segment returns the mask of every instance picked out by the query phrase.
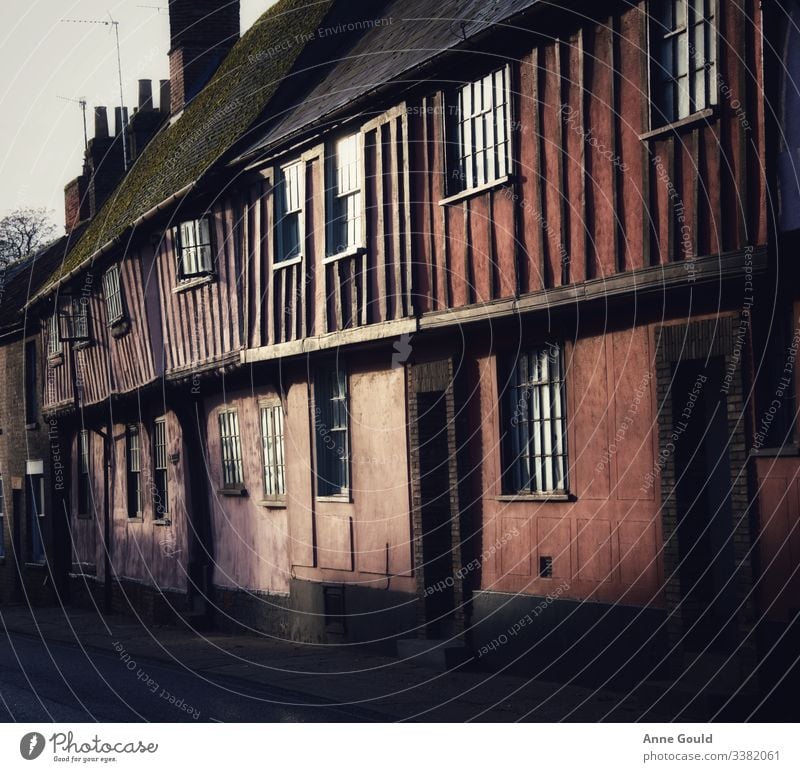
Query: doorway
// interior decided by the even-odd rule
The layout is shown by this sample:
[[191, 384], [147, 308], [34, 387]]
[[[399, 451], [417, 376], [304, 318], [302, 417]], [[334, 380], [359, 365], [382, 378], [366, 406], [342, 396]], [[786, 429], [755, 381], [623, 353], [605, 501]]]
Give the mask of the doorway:
[[678, 567], [683, 644], [687, 652], [731, 652], [736, 645], [736, 565], [733, 540], [734, 526], [731, 503], [732, 484], [728, 449], [730, 444], [727, 397], [723, 388], [725, 372], [723, 359], [718, 357], [707, 360], [682, 360], [674, 365], [671, 391], [677, 518]]

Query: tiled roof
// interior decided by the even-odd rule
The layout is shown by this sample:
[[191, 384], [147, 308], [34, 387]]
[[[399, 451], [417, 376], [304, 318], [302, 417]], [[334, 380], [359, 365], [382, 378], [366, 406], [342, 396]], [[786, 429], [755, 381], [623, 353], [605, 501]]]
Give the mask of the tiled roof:
[[242, 154], [243, 159], [255, 155], [305, 127], [324, 119], [355, 100], [377, 88], [391, 83], [404, 84], [406, 75], [413, 77], [414, 70], [444, 52], [457, 47], [469, 47], [469, 41], [491, 26], [501, 24], [535, 5], [549, 5], [538, 0], [392, 0], [371, 5], [371, 14], [362, 14], [361, 25], [363, 31], [345, 35], [336, 32], [336, 10], [326, 22], [344, 45], [336, 51], [335, 58], [316, 62], [313, 68], [319, 72], [310, 89], [298, 94], [293, 103], [279, 117], [268, 124], [261, 138]]
[[86, 227], [82, 225], [69, 236], [64, 236], [25, 259], [8, 267], [0, 280], [0, 333], [6, 333], [23, 326], [24, 318], [21, 312], [28, 300], [37, 293], [59, 267], [69, 252], [79, 240]]
[[235, 145], [259, 116], [332, 6], [334, 0], [279, 0], [242, 36], [222, 63], [210, 82], [186, 108], [180, 118], [157, 135], [150, 143], [104, 206], [92, 221], [84, 235], [53, 276], [54, 283], [83, 264], [108, 243], [122, 236], [138, 219], [198, 179]]

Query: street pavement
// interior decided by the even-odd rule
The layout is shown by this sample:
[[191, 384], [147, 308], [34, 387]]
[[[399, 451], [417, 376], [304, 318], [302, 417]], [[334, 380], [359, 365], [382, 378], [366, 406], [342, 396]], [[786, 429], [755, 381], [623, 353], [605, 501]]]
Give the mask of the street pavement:
[[78, 609], [52, 607], [30, 610], [22, 606], [0, 607], [0, 721], [328, 721], [613, 721], [656, 720], [665, 719], [629, 695], [574, 685], [531, 681], [521, 676], [464, 669], [442, 672], [353, 645], [326, 646], [288, 642], [257, 634], [198, 633], [188, 627], [149, 627], [131, 618]]

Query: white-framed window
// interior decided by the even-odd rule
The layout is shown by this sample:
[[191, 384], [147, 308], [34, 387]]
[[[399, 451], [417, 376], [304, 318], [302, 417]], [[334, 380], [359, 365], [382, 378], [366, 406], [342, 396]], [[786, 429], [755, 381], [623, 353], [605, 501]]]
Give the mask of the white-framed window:
[[508, 67], [503, 67], [482, 78], [459, 87], [447, 98], [446, 122], [448, 177], [446, 186], [448, 193], [454, 194], [483, 186], [504, 179], [511, 171], [511, 151], [510, 130], [511, 124], [509, 87], [510, 71]]
[[262, 404], [260, 408], [260, 416], [264, 477], [264, 499], [279, 500], [285, 497], [286, 490], [285, 477], [283, 411], [280, 401], [276, 401]]
[[108, 323], [113, 324], [121, 320], [124, 316], [124, 309], [120, 278], [119, 265], [115, 264], [108, 268], [103, 277], [103, 284]]
[[211, 234], [211, 218], [208, 216], [183, 222], [175, 229], [178, 280], [184, 280], [213, 273], [212, 239]]
[[347, 375], [340, 362], [333, 366], [321, 369], [317, 374], [315, 381], [315, 424], [317, 459], [317, 496], [345, 495], [349, 489], [349, 448]]
[[55, 313], [49, 318], [48, 325], [48, 355], [54, 355], [62, 352], [62, 343], [59, 328], [59, 317], [57, 313]]
[[5, 496], [4, 481], [2, 476], [0, 473], [0, 558], [5, 557]]
[[220, 436], [223, 484], [223, 488], [242, 488], [244, 484], [242, 453], [238, 411], [229, 409], [220, 411], [219, 416]]
[[566, 420], [564, 384], [561, 345], [551, 343], [516, 355], [507, 365], [500, 375], [507, 387], [503, 416], [504, 488], [506, 493], [517, 494], [564, 493], [568, 490], [567, 474]]
[[89, 516], [91, 512], [91, 470], [90, 451], [91, 447], [89, 431], [84, 429], [79, 432], [78, 437], [78, 501], [77, 499], [78, 513], [81, 516]]
[[126, 466], [127, 488], [127, 513], [130, 518], [141, 517], [142, 513], [141, 462], [141, 454], [140, 433], [138, 425], [131, 425], [126, 428]]
[[276, 226], [276, 239], [275, 262], [279, 263], [302, 255], [302, 215], [305, 192], [304, 177], [305, 163], [297, 162], [283, 167], [279, 171], [274, 193]]
[[168, 519], [169, 512], [168, 499], [168, 453], [166, 417], [159, 417], [154, 420], [153, 425], [152, 445], [153, 465], [153, 505], [156, 519], [163, 521]]
[[361, 163], [362, 159], [362, 138], [360, 132], [338, 139], [330, 148], [327, 161], [327, 254], [331, 256], [352, 250], [362, 246], [362, 230], [363, 208]]
[[651, 122], [654, 127], [678, 121], [717, 103], [715, 0], [649, 0], [650, 56]]

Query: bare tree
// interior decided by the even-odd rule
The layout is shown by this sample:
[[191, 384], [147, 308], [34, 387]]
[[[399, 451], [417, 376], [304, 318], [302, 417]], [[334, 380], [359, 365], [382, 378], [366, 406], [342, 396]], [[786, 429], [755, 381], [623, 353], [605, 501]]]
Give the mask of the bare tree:
[[21, 208], [0, 219], [0, 267], [6, 266], [31, 254], [49, 243], [56, 237], [57, 229], [50, 216], [48, 210], [41, 208]]

